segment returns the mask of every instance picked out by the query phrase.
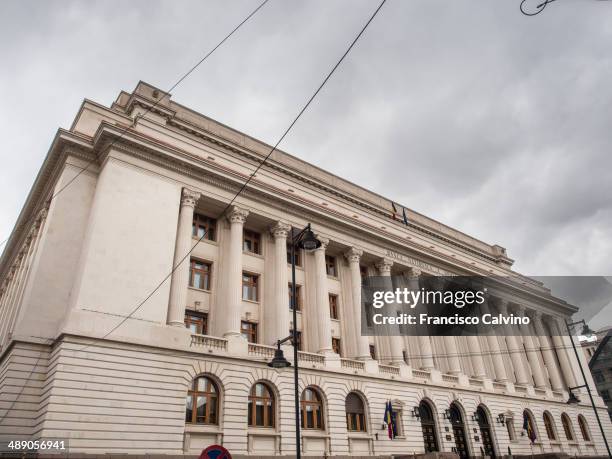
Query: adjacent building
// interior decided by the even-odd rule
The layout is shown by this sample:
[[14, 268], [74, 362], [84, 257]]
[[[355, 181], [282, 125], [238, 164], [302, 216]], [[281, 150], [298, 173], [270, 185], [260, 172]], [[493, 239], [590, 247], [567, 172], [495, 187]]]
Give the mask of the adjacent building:
[[[542, 284], [512, 271], [512, 261], [501, 246], [488, 244], [408, 209], [408, 226], [393, 219], [389, 200], [281, 151], [275, 151], [236, 199], [232, 199], [272, 147], [174, 102], [168, 94], [141, 81], [132, 93], [121, 92], [110, 108], [85, 99], [69, 130], [59, 129], [0, 260], [0, 436], [1, 440], [65, 438], [75, 456], [106, 453], [196, 455], [209, 444], [222, 444], [235, 455], [288, 456], [295, 451], [293, 369], [269, 369], [275, 342], [296, 327], [300, 338], [302, 446], [305, 456], [379, 456], [442, 451], [467, 456], [564, 452], [574, 455], [604, 455], [605, 447], [586, 396], [578, 393], [581, 403], [569, 406], [567, 388], [584, 384], [569, 339], [558, 332], [577, 309], [554, 296]], [[490, 307], [498, 312], [530, 315], [534, 327], [522, 337], [364, 337], [360, 332], [361, 280], [364, 275], [392, 276], [417, 286], [423, 277], [444, 274], [495, 275], [506, 279], [490, 299]], [[291, 323], [288, 236], [309, 222], [323, 244], [315, 252], [297, 252], [297, 323]], [[389, 439], [382, 419], [389, 400], [397, 426], [397, 438]], [[603, 401], [596, 398], [610, 438], [612, 429]], [[533, 445], [522, 430], [525, 417], [537, 436]]]

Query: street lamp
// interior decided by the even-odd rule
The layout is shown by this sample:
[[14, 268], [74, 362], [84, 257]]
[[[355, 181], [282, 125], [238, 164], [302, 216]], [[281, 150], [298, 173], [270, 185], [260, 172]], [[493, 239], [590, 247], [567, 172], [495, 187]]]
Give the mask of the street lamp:
[[298, 348], [297, 329], [296, 273], [295, 268], [296, 257], [295, 254], [296, 247], [309, 251], [319, 248], [322, 244], [311, 230], [311, 225], [307, 223], [307, 226], [300, 231], [296, 233], [292, 227], [291, 232], [290, 250], [292, 280], [291, 289], [291, 303], [293, 314], [293, 325], [291, 333], [288, 337], [277, 341], [277, 348], [273, 360], [267, 364], [273, 368], [285, 368], [291, 365], [286, 359], [280, 346], [283, 342], [291, 341], [293, 347], [294, 365], [294, 391], [295, 413], [296, 455], [296, 459], [301, 459], [300, 417], [299, 382]]
[[576, 346], [574, 341], [572, 332], [570, 328], [581, 323], [583, 325], [582, 334], [585, 335], [593, 334], [592, 330], [588, 327], [584, 319], [579, 321], [570, 323], [566, 321], [565, 322], [567, 330], [581, 373], [584, 383], [583, 385], [568, 388], [569, 394], [568, 404], [576, 404], [580, 401], [573, 392], [574, 389], [586, 388], [590, 401], [598, 423], [609, 456], [612, 457], [612, 455], [599, 414], [592, 395], [591, 389], [589, 386]]

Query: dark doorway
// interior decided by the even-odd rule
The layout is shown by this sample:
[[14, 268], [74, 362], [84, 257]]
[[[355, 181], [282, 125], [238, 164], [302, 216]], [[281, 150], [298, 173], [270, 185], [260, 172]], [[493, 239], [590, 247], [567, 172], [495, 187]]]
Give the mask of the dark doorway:
[[466, 437], [464, 420], [460, 410], [458, 406], [453, 402], [450, 407], [450, 418], [453, 430], [453, 434], [455, 442], [456, 448], [456, 452], [460, 458], [469, 458], [469, 454]]
[[478, 422], [481, 434], [482, 439], [482, 443], [485, 455], [495, 458], [495, 450], [491, 433], [491, 427], [489, 422], [489, 418], [485, 410], [482, 406], [478, 406], [477, 412]]
[[422, 400], [419, 406], [419, 410], [425, 453], [435, 452], [439, 451], [434, 417], [430, 404]]

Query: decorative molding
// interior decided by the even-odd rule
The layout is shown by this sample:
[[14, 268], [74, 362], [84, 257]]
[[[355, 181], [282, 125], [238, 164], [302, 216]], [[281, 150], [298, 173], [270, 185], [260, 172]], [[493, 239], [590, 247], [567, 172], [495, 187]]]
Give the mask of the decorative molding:
[[385, 276], [390, 275], [391, 271], [391, 269], [394, 263], [391, 259], [387, 258], [383, 258], [375, 264], [375, 266], [378, 270], [380, 274], [381, 275]]
[[245, 209], [241, 208], [237, 206], [232, 206], [227, 214], [227, 218], [230, 223], [234, 224], [236, 223], [241, 224], [245, 224], [248, 214], [249, 216], [249, 211]]
[[355, 247], [351, 247], [351, 248], [347, 250], [344, 254], [344, 255], [349, 262], [350, 263], [359, 263], [361, 258], [363, 254], [363, 250], [359, 249]]
[[270, 232], [273, 236], [276, 239], [280, 238], [285, 239], [289, 236], [288, 235], [291, 230], [291, 225], [283, 221], [280, 221], [270, 227]]
[[183, 188], [182, 191], [181, 202], [181, 206], [195, 207], [195, 206], [201, 195], [201, 194], [195, 191], [191, 190], [187, 188]]

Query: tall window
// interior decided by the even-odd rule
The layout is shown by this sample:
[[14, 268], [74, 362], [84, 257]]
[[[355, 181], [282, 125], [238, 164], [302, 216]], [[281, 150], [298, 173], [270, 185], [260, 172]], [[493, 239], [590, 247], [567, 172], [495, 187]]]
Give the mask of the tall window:
[[249, 343], [257, 343], [257, 324], [252, 322], [245, 321], [241, 321], [241, 334], [246, 338]]
[[430, 404], [423, 400], [419, 405], [419, 412], [422, 431], [425, 453], [436, 452], [438, 451], [438, 445], [435, 422], [432, 410]]
[[190, 261], [190, 271], [189, 286], [192, 287], [205, 290], [210, 290], [211, 264], [192, 258]]
[[[296, 333], [297, 345], [298, 350], [302, 351], [302, 333], [301, 331], [297, 331]], [[293, 331], [291, 328], [288, 334], [292, 336], [293, 335]]]
[[578, 421], [583, 439], [583, 440], [587, 442], [591, 442], [590, 432], [589, 431], [588, 426], [585, 419], [583, 415], [579, 415], [578, 417]]
[[332, 338], [332, 348], [335, 353], [341, 356], [342, 355], [341, 350], [341, 342], [340, 338]]
[[363, 400], [358, 394], [352, 392], [347, 395], [345, 402], [347, 425], [347, 431], [366, 432], [367, 430], [365, 419], [365, 412]]
[[[295, 258], [295, 265], [301, 267], [302, 265], [302, 260], [301, 253], [300, 249], [296, 247], [294, 252]], [[291, 247], [288, 243], [287, 248], [287, 263], [291, 265]]]
[[326, 268], [326, 272], [328, 276], [337, 277], [336, 262], [336, 258], [332, 256], [326, 254], [325, 258]]
[[258, 301], [258, 282], [259, 278], [258, 275], [243, 272], [242, 291], [242, 298], [245, 300]]
[[216, 220], [210, 217], [205, 216], [200, 214], [194, 214], [192, 228], [192, 236], [199, 239], [214, 241], [216, 240]]
[[[296, 285], [296, 300], [295, 298], [297, 311], [301, 311], [301, 287], [298, 285]], [[292, 283], [288, 283], [288, 292], [289, 308], [292, 309]]]
[[362, 284], [366, 281], [365, 280], [368, 276], [368, 270], [366, 266], [360, 265], [360, 273]]
[[331, 319], [339, 319], [338, 310], [338, 296], [333, 294], [329, 294], [329, 301], [330, 315]]
[[573, 431], [571, 425], [571, 421], [569, 417], [566, 413], [563, 413], [561, 417], [563, 427], [565, 435], [568, 441], [574, 441], [574, 436]]
[[265, 383], [257, 383], [251, 387], [248, 403], [248, 425], [258, 427], [274, 427], [275, 423], [275, 418], [274, 414], [275, 408], [275, 402], [273, 393]]
[[302, 394], [301, 403], [301, 427], [304, 429], [324, 430], [323, 415], [323, 407], [319, 392], [312, 388], [306, 388]]
[[207, 334], [208, 328], [208, 314], [204, 313], [200, 313], [191, 311], [186, 311], [185, 316], [185, 325], [192, 333], [197, 334]]
[[556, 436], [553, 424], [553, 420], [552, 417], [549, 412], [544, 412], [543, 417], [547, 435], [550, 440], [556, 440]]
[[192, 387], [188, 392], [186, 403], [186, 412], [185, 421], [188, 423], [203, 424], [218, 424], [218, 417], [219, 399], [217, 387], [211, 379], [205, 376], [201, 376], [194, 379]]
[[506, 418], [505, 422], [509, 438], [510, 441], [514, 441], [516, 438], [516, 434], [514, 426], [514, 419], [512, 418]]
[[376, 359], [376, 350], [375, 345], [370, 344], [369, 347], [370, 355], [372, 359]]
[[244, 230], [243, 237], [243, 251], [244, 251], [256, 254], [261, 254], [261, 237], [259, 233], [252, 231], [248, 230]]

